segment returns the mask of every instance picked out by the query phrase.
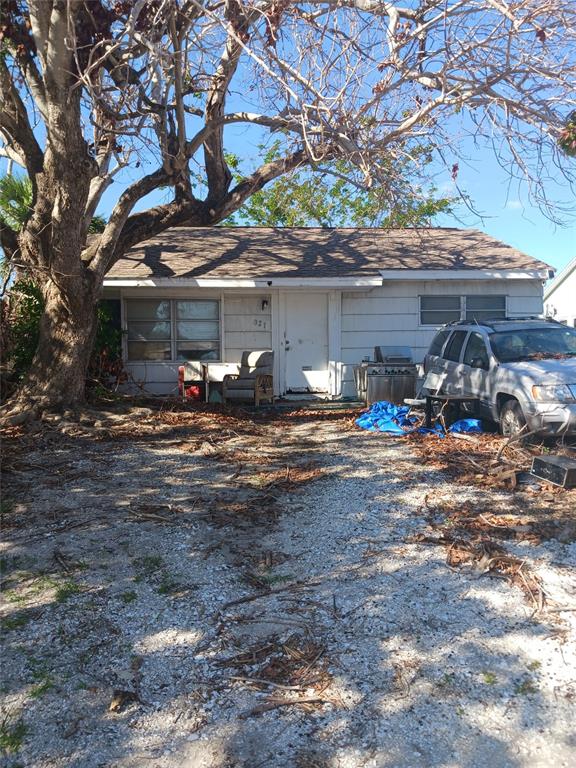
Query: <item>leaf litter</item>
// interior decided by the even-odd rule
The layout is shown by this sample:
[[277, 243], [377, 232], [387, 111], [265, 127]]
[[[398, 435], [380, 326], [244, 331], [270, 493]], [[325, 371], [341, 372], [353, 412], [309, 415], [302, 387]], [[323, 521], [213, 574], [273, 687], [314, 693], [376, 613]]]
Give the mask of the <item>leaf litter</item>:
[[[339, 764], [351, 768], [395, 754], [393, 765], [415, 766], [429, 748], [438, 764], [463, 764], [473, 751], [475, 765], [510, 765], [507, 750], [520, 733], [510, 713], [524, 719], [518, 765], [534, 766], [531, 756], [543, 748], [562, 766], [566, 708], [576, 692], [563, 668], [574, 656], [574, 633], [557, 590], [570, 581], [562, 565], [572, 554], [570, 497], [547, 488], [532, 494], [490, 470], [503, 441], [491, 437], [464, 451], [457, 440], [392, 442], [355, 433], [350, 413], [294, 412], [274, 417], [246, 412], [187, 411], [175, 404], [172, 410], [151, 408], [106, 415], [76, 426], [47, 423], [41, 433], [10, 429], [6, 467], [11, 499], [3, 512], [11, 525], [4, 557], [11, 571], [5, 610], [10, 618], [29, 617], [26, 629], [13, 620], [9, 634], [8, 715], [27, 725], [19, 759], [32, 763], [133, 766], [152, 759], [161, 768], [183, 759], [195, 766], [253, 766], [255, 759], [271, 766]], [[491, 756], [484, 718], [475, 708], [486, 692], [463, 673], [491, 674], [489, 717], [501, 717], [497, 757]], [[55, 684], [38, 698], [29, 698], [25, 684], [33, 656], [48, 669]], [[54, 579], [72, 579], [78, 588], [65, 603], [50, 603]], [[507, 468], [519, 449], [510, 445], [497, 460]], [[521, 654], [536, 656], [543, 667], [529, 669]], [[458, 712], [443, 708], [458, 691]], [[445, 549], [444, 571], [434, 551]], [[550, 733], [542, 736], [536, 724], [544, 721]], [[26, 583], [38, 584], [32, 601]], [[395, 701], [407, 702], [404, 714], [395, 708]], [[162, 587], [178, 583], [179, 594]], [[505, 671], [490, 673], [494, 662]], [[146, 562], [158, 565], [147, 575]], [[515, 598], [524, 594], [526, 610]], [[514, 640], [520, 626], [526, 637]]]

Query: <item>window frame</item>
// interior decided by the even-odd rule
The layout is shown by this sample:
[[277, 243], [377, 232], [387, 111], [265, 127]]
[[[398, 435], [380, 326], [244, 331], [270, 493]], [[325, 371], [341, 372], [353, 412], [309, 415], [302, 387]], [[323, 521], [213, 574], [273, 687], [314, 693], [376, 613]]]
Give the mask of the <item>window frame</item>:
[[[440, 328], [448, 323], [444, 322], [436, 323], [422, 323], [422, 316], [423, 312], [459, 312], [460, 314], [458, 320], [450, 321], [448, 322], [456, 322], [462, 318], [462, 297], [458, 294], [419, 294], [419, 307], [418, 322], [420, 327], [429, 328]], [[430, 310], [422, 308], [422, 300], [427, 298], [446, 299], [459, 299], [459, 309]]]
[[472, 369], [472, 364], [471, 366], [472, 359], [478, 359], [476, 358], [471, 358], [470, 364], [466, 362], [466, 357], [468, 352], [468, 348], [474, 336], [477, 337], [482, 341], [486, 355], [486, 366], [483, 365], [473, 370], [480, 370], [489, 371], [491, 362], [491, 350], [487, 342], [487, 338], [479, 331], [475, 331], [470, 331], [467, 339], [462, 349], [461, 358], [462, 364], [467, 366]]
[[[493, 298], [504, 299], [504, 318], [508, 317], [508, 304], [509, 294], [487, 294], [483, 293], [473, 294], [418, 294], [418, 327], [426, 329], [438, 329], [448, 323], [443, 323], [431, 324], [422, 322], [422, 312], [430, 312], [435, 310], [427, 310], [422, 308], [422, 298], [459, 298], [460, 304], [460, 315], [458, 319], [450, 322], [467, 322], [472, 324], [476, 321], [466, 319], [467, 313], [467, 299], [470, 297], [480, 296], [484, 298]], [[457, 311], [455, 310], [443, 310], [446, 311]], [[477, 322], [481, 324], [481, 319]]]
[[[469, 321], [467, 317], [468, 313], [468, 299], [478, 297], [500, 299], [504, 299], [503, 313], [504, 312], [503, 317], [498, 319], [505, 319], [508, 315], [508, 296], [505, 294], [474, 294], [470, 295], [463, 295], [462, 297], [463, 301], [462, 318], [465, 322], [472, 323], [477, 322], [481, 325], [482, 319], [471, 318]], [[493, 310], [475, 310], [484, 314], [489, 312], [493, 312]], [[493, 319], [497, 316], [493, 314], [488, 316], [484, 319]], [[495, 312], [503, 310], [494, 310]]]
[[[171, 296], [167, 297], [155, 295], [133, 296], [122, 296], [122, 309], [123, 355], [125, 362], [129, 364], [164, 364], [181, 365], [189, 359], [179, 359], [177, 355], [178, 344], [187, 340], [177, 338], [177, 325], [179, 321], [176, 308], [177, 302], [200, 302], [211, 301], [216, 303], [218, 307], [217, 317], [218, 329], [218, 357], [214, 359], [194, 362], [205, 363], [221, 363], [224, 358], [224, 320], [223, 295], [214, 296]], [[168, 301], [170, 308], [170, 325], [170, 359], [139, 359], [129, 357], [129, 348], [128, 327], [130, 321], [128, 317], [128, 303], [140, 300], [160, 301]], [[197, 339], [187, 341], [213, 341], [211, 340]]]
[[[464, 350], [467, 344], [470, 333], [467, 329], [454, 328], [451, 333], [446, 343], [443, 348], [441, 359], [446, 362], [452, 363], [456, 365], [460, 364], [462, 362]], [[452, 342], [458, 335], [462, 335], [462, 340], [459, 351], [458, 358], [455, 360], [446, 356], [447, 351]]]

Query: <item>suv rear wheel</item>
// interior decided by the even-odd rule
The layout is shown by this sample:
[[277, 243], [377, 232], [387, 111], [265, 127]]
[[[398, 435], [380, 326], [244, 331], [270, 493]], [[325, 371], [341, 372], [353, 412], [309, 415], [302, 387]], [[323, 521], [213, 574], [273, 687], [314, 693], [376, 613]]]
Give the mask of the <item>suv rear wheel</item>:
[[501, 409], [499, 422], [502, 435], [509, 436], [514, 436], [525, 430], [526, 426], [526, 421], [520, 404], [515, 400], [507, 400]]

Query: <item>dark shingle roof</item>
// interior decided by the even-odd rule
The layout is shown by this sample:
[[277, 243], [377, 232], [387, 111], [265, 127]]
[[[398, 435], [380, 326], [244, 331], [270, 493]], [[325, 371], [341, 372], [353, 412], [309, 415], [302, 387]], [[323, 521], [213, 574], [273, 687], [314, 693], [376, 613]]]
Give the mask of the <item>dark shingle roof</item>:
[[417, 269], [487, 269], [494, 270], [517, 269], [548, 269], [547, 265], [479, 231], [450, 228], [384, 229], [265, 228], [259, 227], [228, 228], [224, 227], [201, 228], [171, 228], [158, 236], [136, 246], [114, 265], [107, 278], [138, 279], [156, 277], [193, 278], [364, 277], [379, 276], [379, 270], [398, 269], [412, 270]]

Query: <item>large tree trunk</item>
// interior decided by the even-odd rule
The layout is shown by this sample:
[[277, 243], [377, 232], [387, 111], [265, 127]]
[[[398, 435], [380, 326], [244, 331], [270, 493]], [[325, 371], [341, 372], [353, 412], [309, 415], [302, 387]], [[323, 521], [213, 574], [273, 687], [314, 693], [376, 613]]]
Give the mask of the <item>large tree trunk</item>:
[[45, 308], [40, 324], [39, 343], [27, 378], [17, 393], [15, 406], [19, 410], [33, 408], [52, 409], [64, 406], [73, 406], [84, 399], [86, 373], [96, 332], [97, 314], [97, 292], [86, 284], [78, 285], [79, 281], [75, 281], [76, 289], [73, 294], [49, 281], [43, 288]]

